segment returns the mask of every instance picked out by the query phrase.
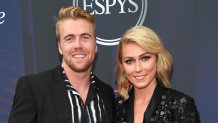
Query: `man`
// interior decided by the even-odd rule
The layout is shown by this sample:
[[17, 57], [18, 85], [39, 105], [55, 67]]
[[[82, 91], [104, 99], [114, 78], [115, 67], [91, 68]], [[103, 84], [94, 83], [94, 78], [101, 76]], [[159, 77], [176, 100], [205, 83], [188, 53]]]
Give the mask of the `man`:
[[9, 119], [9, 123], [113, 123], [114, 94], [112, 88], [105, 84], [94, 75], [91, 72], [97, 48], [95, 36], [95, 24], [94, 17], [88, 12], [78, 7], [62, 8], [59, 13], [59, 17], [56, 24], [56, 34], [58, 41], [58, 48], [59, 52], [62, 57], [62, 64], [54, 69], [42, 72], [38, 74], [22, 77], [18, 81], [12, 109]]

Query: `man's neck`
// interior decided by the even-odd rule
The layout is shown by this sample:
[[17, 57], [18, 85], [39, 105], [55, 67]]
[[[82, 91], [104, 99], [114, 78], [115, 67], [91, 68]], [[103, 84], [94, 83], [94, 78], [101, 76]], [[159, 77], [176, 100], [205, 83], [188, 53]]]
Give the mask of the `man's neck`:
[[81, 97], [84, 103], [85, 103], [89, 88], [90, 84], [90, 80], [91, 70], [88, 70], [84, 72], [78, 72], [74, 71], [68, 67], [64, 66], [64, 70], [68, 79], [69, 79], [70, 84], [72, 85], [74, 89], [76, 89], [79, 94]]

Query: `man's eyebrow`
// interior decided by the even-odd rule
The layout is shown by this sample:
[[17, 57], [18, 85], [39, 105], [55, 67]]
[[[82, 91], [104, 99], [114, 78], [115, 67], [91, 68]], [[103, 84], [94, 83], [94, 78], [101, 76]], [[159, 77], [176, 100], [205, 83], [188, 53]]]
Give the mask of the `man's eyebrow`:
[[80, 34], [83, 35], [81, 36], [87, 35], [91, 37], [91, 34], [85, 32], [85, 33]]

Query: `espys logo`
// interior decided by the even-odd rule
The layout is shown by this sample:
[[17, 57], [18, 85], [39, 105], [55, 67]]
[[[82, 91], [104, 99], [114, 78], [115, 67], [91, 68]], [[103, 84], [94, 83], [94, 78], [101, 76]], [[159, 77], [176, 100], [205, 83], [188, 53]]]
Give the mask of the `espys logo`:
[[5, 16], [5, 12], [0, 12], [0, 24], [3, 24], [5, 20], [4, 21]]
[[72, 0], [72, 5], [81, 7], [82, 8], [89, 11], [89, 12], [95, 16], [96, 21], [97, 35], [96, 39], [98, 44], [110, 46], [117, 45], [119, 42], [121, 35], [128, 29], [133, 26], [135, 26], [142, 25], [145, 19], [147, 11], [147, 0]]

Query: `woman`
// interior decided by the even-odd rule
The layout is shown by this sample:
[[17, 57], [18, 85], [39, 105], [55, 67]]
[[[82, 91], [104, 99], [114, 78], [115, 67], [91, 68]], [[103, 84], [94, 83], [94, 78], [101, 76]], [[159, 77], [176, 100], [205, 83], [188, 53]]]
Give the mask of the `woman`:
[[152, 30], [146, 27], [142, 26], [137, 26], [129, 29], [122, 37], [118, 47], [117, 55], [116, 76], [118, 83], [118, 89], [121, 96], [117, 98], [116, 103], [116, 122], [118, 123], [122, 122], [133, 123], [148, 123], [152, 122], [159, 123], [199, 123], [200, 121], [199, 115], [193, 98], [183, 93], [169, 88], [170, 84], [168, 78], [172, 65], [172, 59], [170, 54], [164, 47], [162, 43], [156, 33]]

